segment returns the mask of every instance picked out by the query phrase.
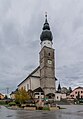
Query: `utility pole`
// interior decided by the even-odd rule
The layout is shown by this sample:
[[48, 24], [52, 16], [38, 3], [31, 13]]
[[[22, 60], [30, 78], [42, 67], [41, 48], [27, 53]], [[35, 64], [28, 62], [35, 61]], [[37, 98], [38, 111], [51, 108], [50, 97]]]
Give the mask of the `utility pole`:
[[7, 87], [6, 90], [7, 98], [9, 98], [9, 87]]
[[9, 93], [9, 87], [6, 88], [7, 94]]

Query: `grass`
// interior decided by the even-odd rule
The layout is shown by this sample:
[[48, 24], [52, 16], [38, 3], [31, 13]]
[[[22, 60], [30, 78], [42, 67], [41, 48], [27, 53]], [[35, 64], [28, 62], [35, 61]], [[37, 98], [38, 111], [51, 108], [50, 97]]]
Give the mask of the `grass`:
[[49, 107], [43, 107], [43, 109], [41, 110], [45, 110], [50, 111]]

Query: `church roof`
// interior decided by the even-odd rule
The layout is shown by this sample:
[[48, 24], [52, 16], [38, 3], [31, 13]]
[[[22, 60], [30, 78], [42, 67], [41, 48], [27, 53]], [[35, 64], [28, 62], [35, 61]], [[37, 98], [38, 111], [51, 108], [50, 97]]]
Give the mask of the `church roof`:
[[33, 76], [33, 75], [40, 67], [39, 65], [34, 71], [29, 74], [27, 78], [22, 81], [18, 86], [19, 86], [24, 82], [30, 77], [33, 77], [40, 78], [40, 76]]
[[[37, 76], [33, 75], [39, 68], [40, 70], [40, 66], [38, 66], [35, 70], [28, 75], [27, 78], [24, 79], [18, 86], [18, 87], [30, 77], [40, 78], [40, 76]], [[57, 80], [56, 76], [55, 78], [55, 82]]]

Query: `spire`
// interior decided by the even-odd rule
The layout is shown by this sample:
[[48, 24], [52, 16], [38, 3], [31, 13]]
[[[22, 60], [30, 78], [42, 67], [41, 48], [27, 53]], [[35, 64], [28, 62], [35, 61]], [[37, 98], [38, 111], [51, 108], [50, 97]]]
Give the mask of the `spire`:
[[45, 23], [49, 23], [47, 21], [47, 12], [45, 12]]
[[60, 81], [58, 87], [58, 92], [61, 92], [61, 88]]
[[45, 22], [42, 29], [43, 29], [43, 30], [40, 36], [41, 41], [43, 41], [47, 40], [52, 41], [53, 37], [52, 36], [52, 31], [51, 33], [50, 28], [47, 18], [47, 12], [45, 12]]
[[47, 12], [45, 12], [45, 22], [43, 28], [43, 30], [47, 30], [45, 29], [50, 30], [50, 28], [49, 24], [47, 20]]

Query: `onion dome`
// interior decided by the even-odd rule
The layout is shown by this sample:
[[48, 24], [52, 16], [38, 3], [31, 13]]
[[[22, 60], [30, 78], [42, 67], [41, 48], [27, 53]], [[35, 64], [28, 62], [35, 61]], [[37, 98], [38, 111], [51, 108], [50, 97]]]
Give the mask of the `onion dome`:
[[40, 40], [43, 41], [47, 40], [52, 41], [53, 38], [52, 33], [50, 30], [50, 28], [49, 24], [47, 20], [47, 14], [44, 16], [46, 17], [45, 22], [42, 29], [43, 29], [43, 30], [40, 36]]

